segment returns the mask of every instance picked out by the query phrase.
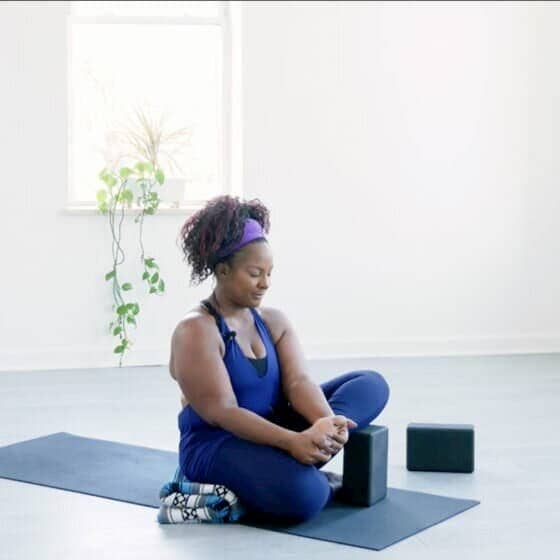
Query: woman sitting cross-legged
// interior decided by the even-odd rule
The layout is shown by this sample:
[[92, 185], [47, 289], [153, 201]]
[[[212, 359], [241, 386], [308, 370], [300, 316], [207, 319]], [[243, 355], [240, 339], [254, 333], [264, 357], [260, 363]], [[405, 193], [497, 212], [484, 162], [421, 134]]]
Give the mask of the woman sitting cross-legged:
[[190, 480], [224, 485], [236, 494], [249, 511], [266, 520], [296, 522], [307, 520], [319, 512], [334, 494], [328, 477], [320, 468], [342, 449], [352, 431], [365, 427], [382, 412], [389, 398], [389, 386], [380, 373], [369, 370], [350, 371], [337, 376], [317, 387], [306, 374], [303, 352], [293, 327], [284, 313], [277, 309], [260, 305], [270, 285], [273, 266], [272, 252], [265, 235], [269, 230], [269, 210], [257, 199], [245, 202], [226, 195], [214, 198], [187, 220], [181, 229], [181, 247], [192, 269], [192, 280], [200, 282], [212, 274], [216, 283], [211, 295], [188, 312], [172, 333], [170, 372], [181, 388], [183, 407], [178, 419], [180, 433], [179, 462], [181, 471]]

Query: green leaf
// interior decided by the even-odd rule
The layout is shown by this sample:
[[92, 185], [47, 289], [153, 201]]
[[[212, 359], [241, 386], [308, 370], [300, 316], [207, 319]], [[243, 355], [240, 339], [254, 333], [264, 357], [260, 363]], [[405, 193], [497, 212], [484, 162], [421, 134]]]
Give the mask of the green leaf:
[[114, 277], [115, 275], [115, 270], [113, 270], [109, 272], [105, 275], [105, 280], [107, 281]]
[[118, 182], [116, 178], [110, 174], [107, 174], [103, 176], [103, 180], [107, 186], [111, 188], [112, 187], [118, 183], [116, 182]]
[[157, 291], [156, 287], [152, 286], [149, 291], [150, 294], [153, 293]]
[[156, 283], [158, 281], [159, 277], [159, 273], [157, 272], [155, 272], [150, 279], [150, 283]]
[[163, 171], [161, 169], [157, 169], [156, 173], [155, 174], [156, 181], [161, 185], [163, 184], [165, 180], [165, 176]]
[[142, 276], [143, 281], [144, 280], [148, 278], [149, 276], [149, 272], [147, 271], [145, 271]]
[[122, 315], [126, 313], [128, 309], [126, 304], [121, 304], [117, 309], [117, 313], [118, 315]]
[[115, 347], [113, 352], [119, 354], [119, 353], [123, 353], [124, 349], [124, 346], [120, 345], [116, 347]]
[[139, 313], [140, 309], [139, 305], [136, 302], [133, 309], [132, 308], [132, 312], [135, 316], [136, 315]]
[[130, 168], [128, 167], [121, 167], [119, 173], [121, 178], [126, 178], [135, 172]]
[[132, 284], [128, 282], [122, 284], [121, 289], [125, 291], [131, 290], [132, 288]]
[[99, 203], [101, 203], [105, 201], [107, 196], [107, 191], [103, 189], [99, 189], [96, 194], [96, 198]]
[[123, 200], [128, 202], [132, 202], [133, 198], [133, 191], [130, 189], [125, 189], [124, 191], [123, 189], [122, 196]]
[[128, 323], [132, 323], [132, 324], [136, 325], [136, 321], [134, 317], [132, 316], [127, 316], [126, 319]]
[[160, 291], [164, 291], [165, 287], [164, 281], [165, 280], [161, 279], [159, 281], [158, 287]]
[[158, 265], [154, 263], [154, 259], [152, 258], [144, 260], [146, 267], [151, 268], [158, 268]]
[[115, 336], [122, 332], [122, 327], [118, 326], [113, 330], [112, 334]]

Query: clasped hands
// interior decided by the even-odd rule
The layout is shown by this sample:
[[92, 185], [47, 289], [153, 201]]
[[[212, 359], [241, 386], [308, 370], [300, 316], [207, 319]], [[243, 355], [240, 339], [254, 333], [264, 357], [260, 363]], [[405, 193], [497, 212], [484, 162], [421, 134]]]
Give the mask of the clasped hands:
[[348, 429], [357, 427], [357, 423], [350, 419], [342, 415], [337, 415], [319, 418], [312, 426], [301, 432], [296, 432], [291, 442], [289, 451], [291, 455], [299, 461], [305, 464], [314, 464], [318, 462], [326, 462], [339, 452], [347, 441], [349, 436]]

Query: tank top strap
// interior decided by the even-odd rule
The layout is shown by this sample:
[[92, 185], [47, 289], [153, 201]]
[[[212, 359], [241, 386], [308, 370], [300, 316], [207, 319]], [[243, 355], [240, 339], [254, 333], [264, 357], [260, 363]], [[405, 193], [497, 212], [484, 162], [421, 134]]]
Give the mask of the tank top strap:
[[249, 308], [252, 314], [254, 321], [260, 325], [262, 324], [262, 320], [259, 314], [254, 308], [251, 307]]
[[260, 328], [264, 335], [269, 339], [271, 344], [274, 346], [273, 339], [267, 324], [265, 322], [261, 315], [254, 308], [250, 308], [252, 314], [254, 318], [255, 322]]
[[212, 304], [207, 300], [202, 300], [201, 303], [209, 312], [214, 318], [217, 326], [225, 342], [226, 342], [231, 338], [235, 337], [236, 333], [235, 331], [231, 331], [221, 316], [216, 310]]

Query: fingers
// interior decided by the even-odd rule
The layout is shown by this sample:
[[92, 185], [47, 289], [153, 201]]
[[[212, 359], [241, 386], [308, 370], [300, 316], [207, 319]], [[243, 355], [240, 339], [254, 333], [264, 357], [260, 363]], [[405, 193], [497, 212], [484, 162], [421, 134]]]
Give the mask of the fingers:
[[341, 433], [337, 433], [330, 436], [336, 443], [341, 444], [343, 445], [347, 440], [347, 434]]
[[324, 461], [325, 462], [330, 460], [332, 456], [330, 453], [327, 453], [318, 448], [316, 452], [313, 455], [314, 458], [316, 462], [320, 461]]
[[355, 428], [359, 425], [353, 420], [343, 415], [337, 415], [333, 417], [332, 418], [333, 424], [338, 427], [342, 426], [346, 428], [346, 427], [351, 428]]
[[346, 424], [342, 426], [337, 426], [337, 431], [329, 434], [330, 437], [335, 441], [340, 444], [344, 445], [348, 440], [348, 435], [349, 437], [348, 430]]
[[338, 451], [346, 441], [346, 440], [339, 435], [324, 434], [323, 436], [318, 438], [314, 440], [316, 446], [329, 452], [332, 450]]
[[319, 447], [329, 447], [333, 442], [337, 445], [343, 445], [347, 442], [348, 438], [348, 432], [346, 427], [338, 429], [338, 432], [334, 431], [329, 431], [322, 434], [317, 434], [312, 438], [314, 443]]
[[324, 445], [321, 446], [324, 451], [328, 453], [334, 454], [341, 450], [345, 442], [346, 441], [338, 441], [331, 437], [326, 437]]
[[332, 418], [332, 423], [337, 427], [345, 427], [346, 425], [347, 420], [345, 416], [341, 415], [337, 415], [333, 417]]

